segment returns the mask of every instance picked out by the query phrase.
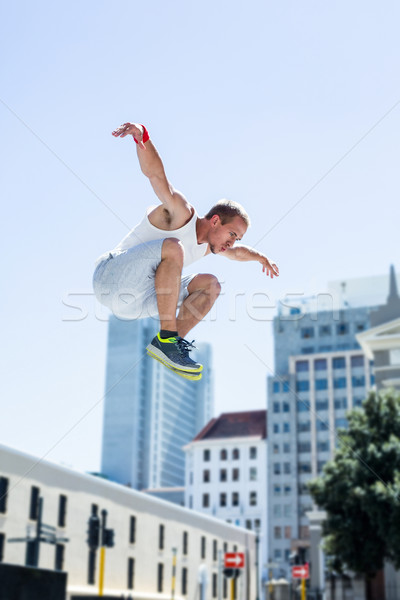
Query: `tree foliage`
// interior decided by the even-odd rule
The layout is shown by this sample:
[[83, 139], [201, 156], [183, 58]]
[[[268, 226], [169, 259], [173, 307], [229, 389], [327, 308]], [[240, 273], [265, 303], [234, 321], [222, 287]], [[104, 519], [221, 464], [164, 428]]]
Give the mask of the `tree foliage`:
[[400, 395], [390, 390], [381, 393], [371, 392], [361, 407], [348, 412], [349, 428], [339, 431], [338, 447], [333, 460], [326, 463], [322, 475], [309, 483], [311, 495], [318, 506], [326, 511], [327, 517], [323, 525], [324, 549], [331, 558], [333, 569], [340, 571], [348, 569], [360, 574], [371, 576], [382, 567], [386, 558], [400, 569]]

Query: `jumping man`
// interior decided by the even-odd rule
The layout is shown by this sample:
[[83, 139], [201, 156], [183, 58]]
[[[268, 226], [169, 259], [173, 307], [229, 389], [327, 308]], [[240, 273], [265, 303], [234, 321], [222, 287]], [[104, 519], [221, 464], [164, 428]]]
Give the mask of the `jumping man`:
[[196, 380], [201, 378], [202, 365], [191, 359], [189, 353], [193, 345], [185, 339], [186, 335], [209, 311], [218, 297], [221, 287], [216, 277], [211, 274], [199, 274], [182, 277], [182, 268], [208, 254], [222, 254], [230, 259], [241, 261], [258, 261], [266, 275], [272, 278], [279, 275], [279, 270], [275, 263], [257, 250], [243, 245], [233, 246], [242, 239], [250, 224], [249, 217], [241, 205], [235, 202], [224, 200], [217, 202], [204, 217], [199, 217], [195, 209], [182, 194], [175, 189], [167, 179], [161, 159], [144, 126], [139, 124], [125, 123], [112, 132], [113, 136], [123, 138], [131, 134], [137, 145], [137, 154], [142, 172], [148, 177], [155, 193], [161, 204], [148, 208], [142, 221], [111, 251], [97, 259], [93, 282], [96, 298], [119, 318], [130, 319], [159, 316], [161, 329], [147, 347], [149, 354], [183, 377]]

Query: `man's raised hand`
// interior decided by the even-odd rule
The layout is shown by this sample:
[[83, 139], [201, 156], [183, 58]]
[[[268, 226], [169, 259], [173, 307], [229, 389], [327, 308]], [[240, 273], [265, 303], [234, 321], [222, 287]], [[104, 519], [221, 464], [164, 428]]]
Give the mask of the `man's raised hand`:
[[146, 149], [144, 143], [142, 142], [144, 130], [140, 124], [130, 123], [124, 123], [112, 132], [113, 137], [120, 137], [122, 138], [128, 135], [132, 135], [136, 140], [140, 148]]
[[265, 272], [267, 276], [271, 276], [271, 280], [274, 276], [279, 276], [279, 269], [275, 262], [272, 260], [267, 258], [264, 255], [260, 261], [263, 267], [263, 272]]

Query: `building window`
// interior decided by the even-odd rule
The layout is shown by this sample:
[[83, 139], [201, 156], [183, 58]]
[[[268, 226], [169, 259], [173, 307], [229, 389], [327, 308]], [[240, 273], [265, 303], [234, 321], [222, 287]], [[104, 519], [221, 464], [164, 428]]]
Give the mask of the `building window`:
[[233, 460], [238, 460], [240, 458], [240, 454], [239, 449], [235, 448], [232, 452], [232, 456]]
[[279, 454], [280, 449], [279, 444], [275, 443], [274, 445], [273, 443], [273, 453], [275, 454]]
[[327, 368], [327, 363], [326, 359], [316, 359], [314, 362], [314, 369], [317, 371], [326, 370]]
[[190, 485], [193, 485], [193, 472], [190, 472], [190, 476], [189, 477], [190, 481]]
[[289, 381], [285, 380], [287, 381], [283, 381], [283, 391], [284, 393], [288, 393], [290, 390], [289, 385]]
[[365, 376], [363, 375], [361, 376], [352, 376], [352, 387], [364, 387], [365, 385]]
[[282, 557], [282, 550], [280, 549], [275, 549], [274, 552], [274, 557], [278, 562]]
[[317, 400], [316, 403], [316, 410], [319, 411], [328, 410], [328, 400], [326, 399], [322, 399], [324, 400]]
[[300, 473], [311, 473], [311, 464], [307, 462], [308, 463], [299, 463], [298, 468]]
[[299, 392], [304, 392], [309, 391], [309, 381], [307, 380], [296, 381], [296, 391]]
[[277, 485], [274, 485], [274, 496], [280, 496], [281, 494], [281, 486]]
[[277, 539], [281, 539], [282, 535], [282, 528], [279, 526], [275, 526], [274, 529], [274, 538]]
[[283, 453], [290, 453], [291, 451], [290, 443], [286, 442], [284, 442], [283, 445]]
[[292, 506], [290, 504], [286, 504], [285, 506], [284, 504], [284, 517], [287, 518], [291, 517], [292, 513]]
[[257, 457], [257, 447], [250, 447], [249, 450], [249, 458], [252, 459], [256, 459]]
[[300, 335], [302, 339], [306, 339], [313, 338], [314, 336], [314, 328], [312, 327], [302, 327], [300, 331]]
[[347, 428], [348, 424], [348, 422], [346, 418], [337, 418], [335, 421], [335, 427], [338, 428]]
[[273, 432], [274, 434], [279, 433], [280, 429], [279, 424], [275, 423], [273, 425]]
[[210, 494], [206, 493], [202, 495], [202, 504], [203, 508], [208, 508], [209, 506], [209, 495]]
[[239, 470], [238, 468], [234, 468], [232, 471], [232, 481], [239, 481]]
[[226, 507], [227, 503], [227, 500], [226, 493], [220, 493], [220, 506], [222, 507]]
[[280, 402], [273, 402], [273, 413], [278, 414], [276, 413], [280, 413]]
[[159, 524], [159, 545], [158, 543], [159, 550], [163, 550], [164, 548], [165, 526], [161, 524], [160, 526]]
[[246, 519], [245, 525], [246, 527], [246, 529], [251, 530], [252, 528], [252, 523], [251, 519]]
[[308, 372], [309, 370], [309, 361], [305, 360], [300, 360], [302, 361], [296, 361], [296, 372]]
[[223, 460], [227, 460], [227, 456], [228, 454], [226, 449], [221, 449], [220, 454], [220, 460], [225, 461]]
[[67, 500], [67, 497], [64, 495], [60, 495], [59, 498], [58, 522], [58, 527], [65, 527], [66, 525]]
[[204, 559], [206, 558], [206, 538], [207, 537], [203, 536], [201, 538], [201, 558]]
[[0, 533], [0, 562], [3, 562], [4, 558], [4, 553], [5, 539], [5, 535], [4, 533]]
[[364, 356], [362, 355], [358, 355], [356, 356], [352, 356], [351, 359], [351, 366], [354, 367], [360, 367], [364, 366]]
[[220, 472], [220, 482], [226, 482], [227, 480], [227, 470], [225, 469], [221, 469]]
[[310, 410], [310, 403], [304, 400], [298, 400], [297, 403], [297, 411], [300, 412], [306, 412]]
[[29, 518], [32, 520], [38, 520], [39, 504], [40, 488], [33, 486], [31, 488], [30, 509], [29, 514]]
[[308, 432], [311, 430], [311, 426], [310, 421], [301, 421], [303, 422], [299, 422], [297, 428], [298, 432]]
[[341, 397], [343, 398], [338, 398], [334, 400], [335, 409], [347, 409], [347, 398], [345, 397]]
[[307, 453], [311, 452], [311, 442], [309, 441], [305, 441], [303, 442], [299, 442], [298, 445], [298, 453]]
[[317, 444], [317, 449], [320, 453], [321, 452], [329, 451], [329, 441], [325, 440], [323, 441], [318, 441]]
[[187, 595], [188, 583], [188, 569], [185, 567], [183, 567], [182, 570], [181, 590], [182, 595]]
[[301, 354], [310, 354], [314, 353], [314, 347], [308, 346], [309, 347], [305, 347], [301, 348]]
[[224, 575], [223, 582], [223, 596], [224, 600], [227, 599], [228, 593], [228, 580]]
[[273, 393], [279, 393], [280, 391], [280, 385], [279, 381], [274, 381], [273, 384]]
[[257, 468], [255, 467], [251, 467], [249, 471], [249, 477], [250, 481], [257, 481]]
[[299, 531], [300, 535], [300, 539], [309, 539], [310, 535], [309, 530], [309, 526], [303, 526], [300, 526]]
[[285, 485], [284, 488], [284, 495], [287, 496], [291, 494], [291, 486], [289, 485]]
[[218, 559], [218, 544], [217, 540], [213, 540], [213, 560], [215, 563]]
[[250, 506], [256, 506], [257, 504], [257, 492], [255, 491], [251, 491], [249, 494], [249, 502]]
[[128, 572], [127, 585], [128, 589], [134, 589], [135, 566], [135, 559], [133, 558], [128, 558]]
[[185, 557], [188, 553], [188, 533], [189, 532], [185, 531], [183, 533], [183, 542], [182, 546], [183, 548], [182, 552]]
[[327, 431], [329, 428], [329, 426], [327, 422], [322, 420], [318, 418], [316, 425], [317, 432], [318, 431]]
[[328, 388], [328, 380], [324, 378], [322, 379], [316, 379], [315, 384], [315, 389], [318, 390], [327, 390]]
[[274, 474], [276, 475], [280, 475], [281, 473], [281, 464], [279, 463], [274, 463], [273, 466]]
[[282, 515], [282, 505], [280, 504], [276, 505], [274, 505], [273, 512], [274, 517], [280, 518]]
[[129, 536], [129, 540], [130, 544], [134, 544], [136, 541], [136, 517], [134, 516], [130, 516], [130, 521]]
[[292, 536], [291, 531], [291, 526], [285, 526], [284, 529], [284, 535], [285, 539], [291, 539]]
[[331, 334], [331, 326], [329, 325], [321, 325], [319, 328], [319, 336], [322, 337], [330, 336]]
[[340, 377], [334, 379], [334, 388], [337, 389], [343, 389], [347, 387], [347, 381], [346, 377]]
[[0, 513], [4, 515], [7, 511], [7, 501], [8, 495], [9, 479], [5, 477], [0, 477]]
[[336, 369], [340, 369], [345, 368], [345, 357], [334, 357], [332, 363], [333, 361], [333, 368]]
[[288, 402], [283, 402], [283, 412], [285, 413], [289, 413], [290, 411], [290, 406]]
[[203, 470], [203, 482], [206, 483], [210, 482], [210, 470], [206, 469], [208, 470]]
[[157, 576], [157, 591], [160, 593], [164, 592], [163, 591], [163, 581], [164, 571], [164, 567], [163, 563], [158, 563]]
[[345, 335], [349, 333], [349, 324], [347, 323], [339, 323], [338, 325], [337, 323], [336, 329], [337, 335]]
[[208, 449], [204, 449], [203, 452], [203, 461], [205, 462], [209, 462], [211, 457], [211, 451]]
[[217, 598], [218, 588], [217, 581], [217, 573], [213, 573], [212, 576], [212, 596], [213, 598]]
[[239, 493], [237, 492], [232, 492], [232, 506], [239, 506]]
[[284, 424], [283, 422], [283, 433], [290, 433], [290, 424], [289, 422], [285, 422]]
[[284, 469], [284, 474], [290, 474], [291, 472], [291, 466], [289, 462], [285, 462], [283, 463]]
[[57, 543], [55, 549], [55, 570], [58, 571], [63, 571], [64, 563], [65, 550], [65, 546], [62, 544]]
[[189, 497], [189, 508], [192, 509], [193, 507], [193, 497], [191, 494]]
[[354, 397], [353, 400], [353, 407], [361, 407], [363, 402], [363, 398], [359, 397]]

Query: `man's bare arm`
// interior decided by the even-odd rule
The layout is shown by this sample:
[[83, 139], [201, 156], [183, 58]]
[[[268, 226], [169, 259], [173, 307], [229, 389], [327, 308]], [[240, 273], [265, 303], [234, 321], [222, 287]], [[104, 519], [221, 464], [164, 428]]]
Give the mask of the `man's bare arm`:
[[190, 206], [183, 194], [174, 189], [172, 185], [167, 179], [161, 158], [156, 148], [150, 139], [143, 143], [143, 125], [132, 123], [125, 123], [111, 133], [113, 136], [122, 138], [131, 135], [137, 140], [137, 153], [141, 169], [144, 175], [148, 177], [156, 195], [171, 213], [175, 213], [181, 209], [188, 210]]
[[261, 264], [266, 275], [271, 277], [271, 280], [275, 276], [279, 276], [279, 269], [276, 264], [272, 259], [269, 259], [263, 254], [251, 247], [243, 245], [240, 245], [233, 248], [226, 249], [223, 255], [228, 258], [233, 260], [242, 261], [257, 261]]

